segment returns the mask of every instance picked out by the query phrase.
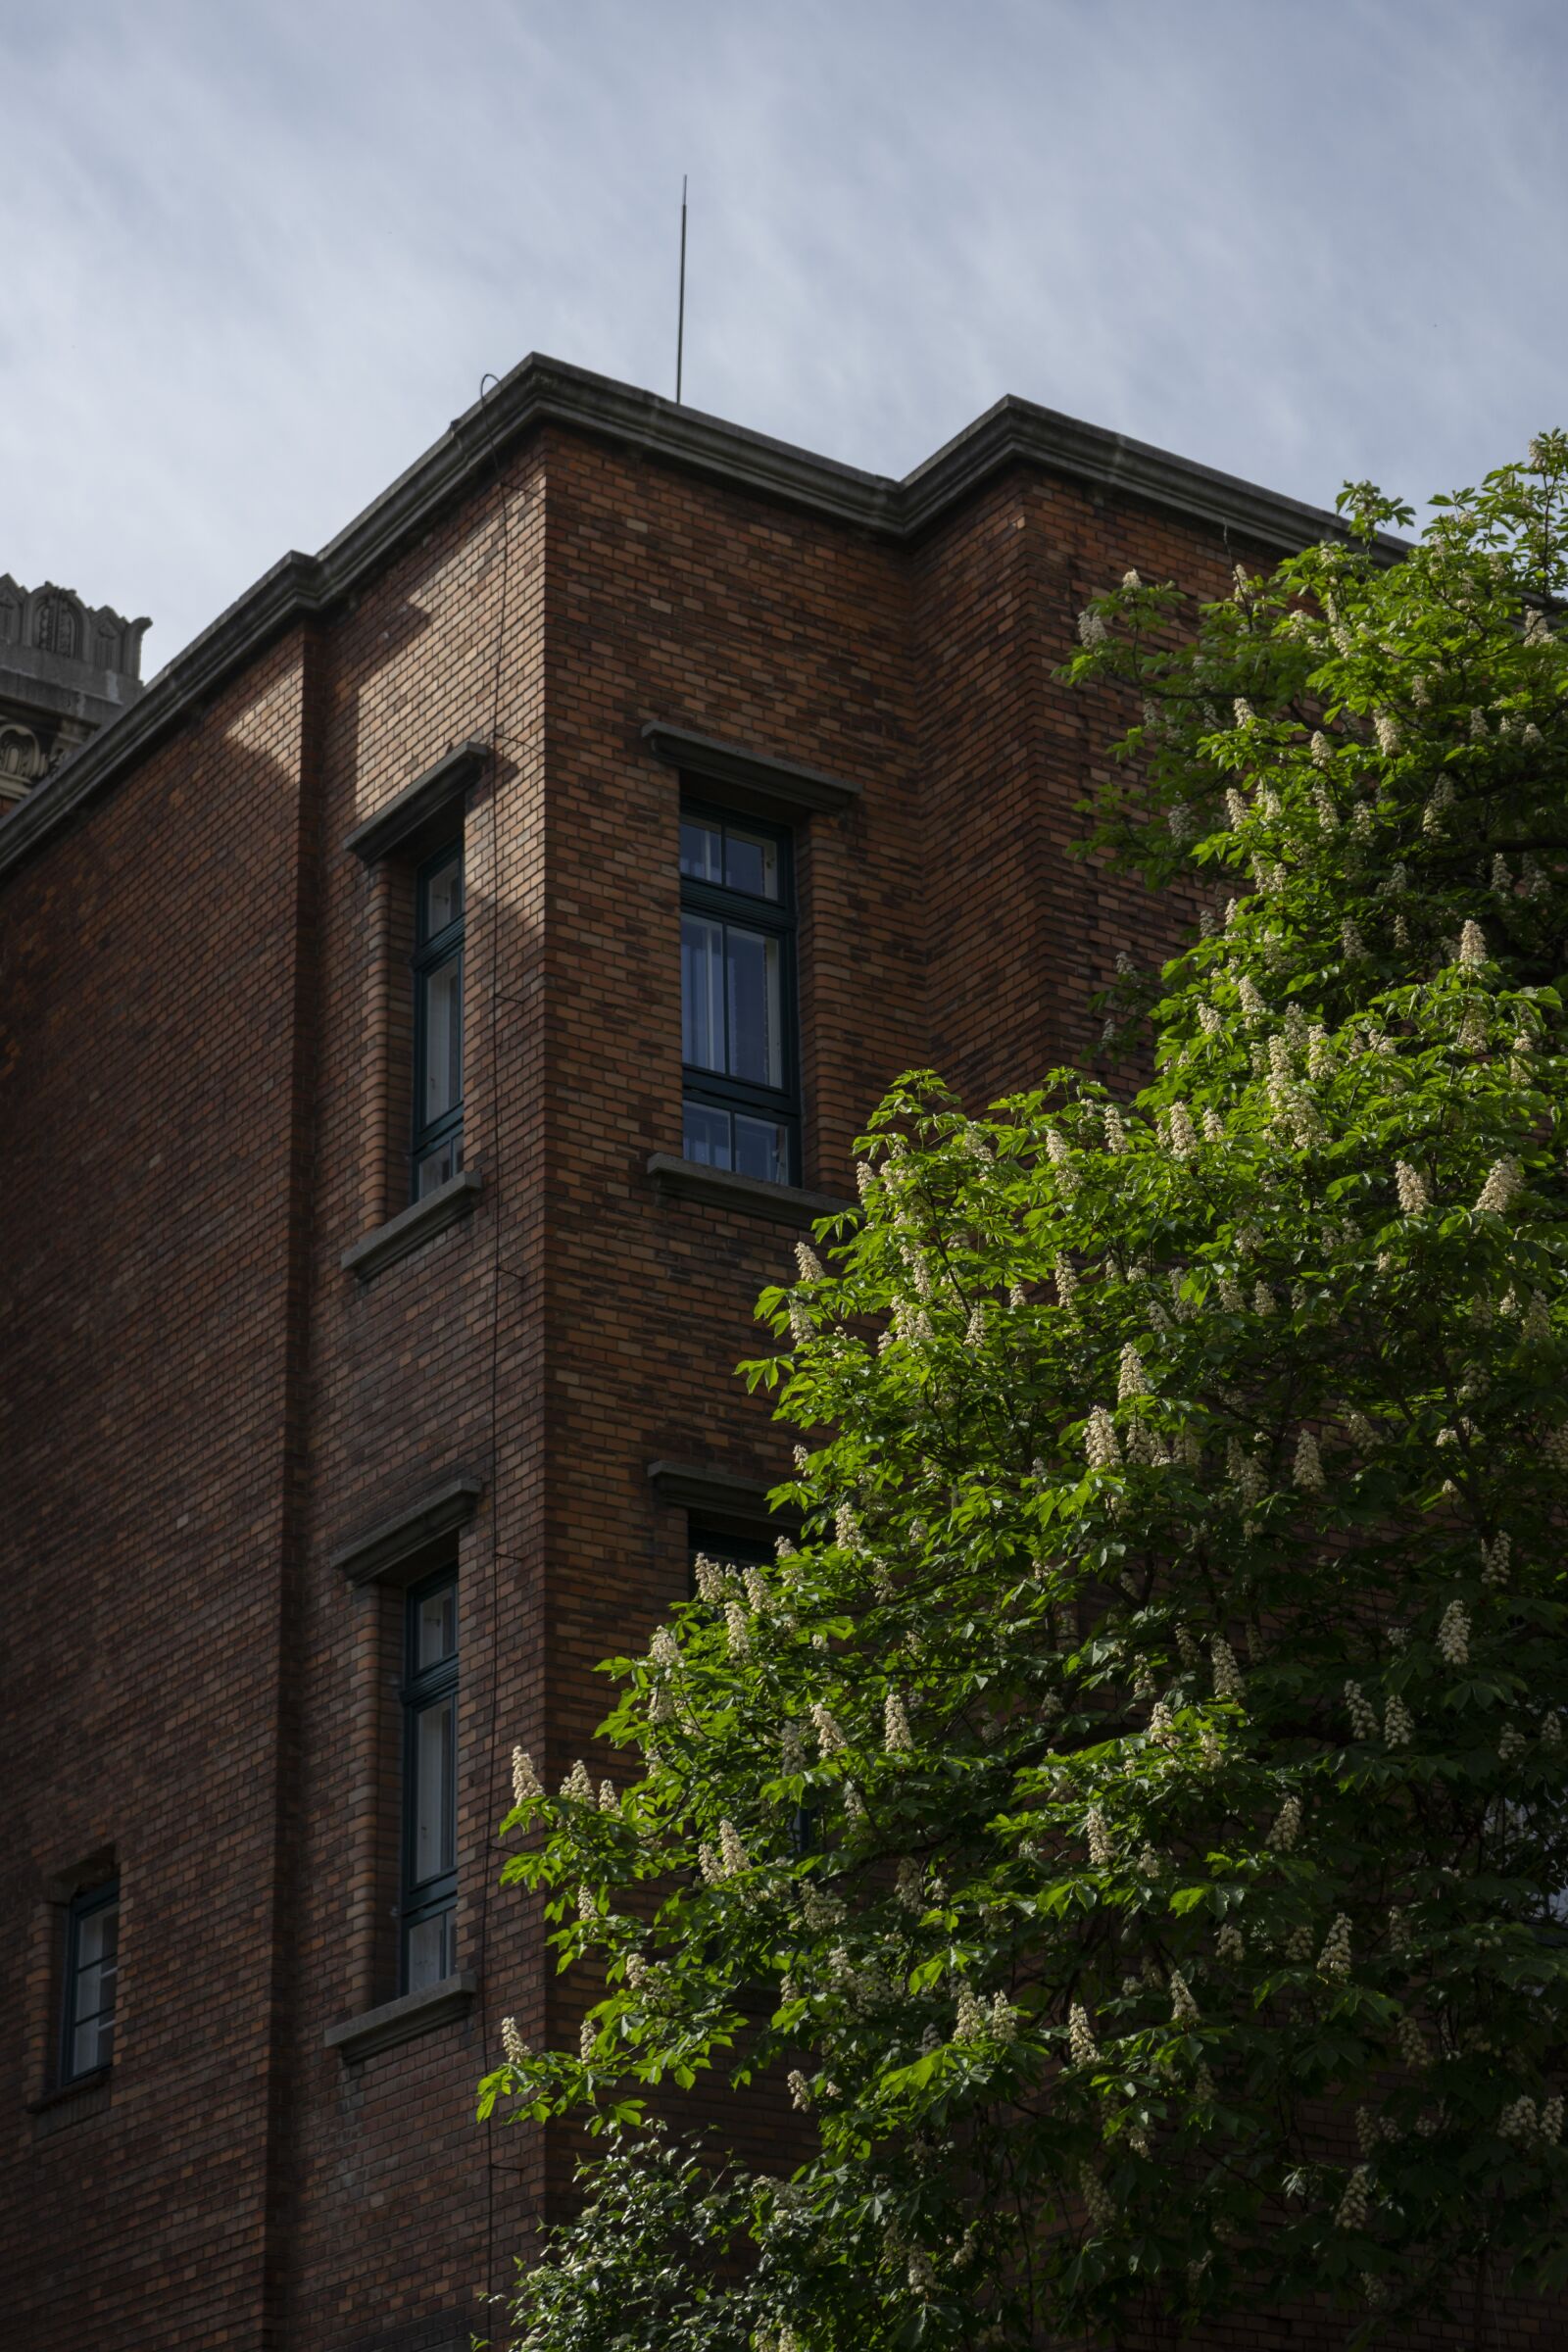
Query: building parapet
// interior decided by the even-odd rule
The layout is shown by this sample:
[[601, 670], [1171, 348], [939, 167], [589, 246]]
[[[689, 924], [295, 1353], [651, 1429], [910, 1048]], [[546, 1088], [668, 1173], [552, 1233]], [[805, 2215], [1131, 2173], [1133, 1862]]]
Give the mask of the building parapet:
[[[0, 876], [129, 766], [285, 626], [322, 612], [349, 595], [456, 497], [492, 476], [498, 455], [530, 429], [553, 422], [634, 449], [754, 494], [800, 508], [896, 542], [915, 539], [972, 497], [989, 477], [1011, 465], [1043, 469], [1107, 494], [1137, 499], [1256, 547], [1290, 551], [1348, 531], [1335, 514], [1011, 395], [1001, 400], [901, 480], [877, 475], [542, 355], [531, 354], [465, 414], [317, 556], [289, 552], [173, 660], [128, 710], [28, 797], [0, 829]], [[1383, 544], [1392, 559], [1404, 544], [1390, 535]]]

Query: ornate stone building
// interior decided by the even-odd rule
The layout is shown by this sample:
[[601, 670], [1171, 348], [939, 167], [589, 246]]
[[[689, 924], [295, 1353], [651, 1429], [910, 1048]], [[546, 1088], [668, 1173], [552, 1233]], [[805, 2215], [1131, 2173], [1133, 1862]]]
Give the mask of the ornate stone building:
[[109, 607], [89, 608], [72, 591], [48, 583], [30, 592], [6, 573], [0, 575], [0, 809], [21, 799], [92, 735], [120, 715], [141, 693], [141, 639], [150, 622], [146, 617], [128, 620]]

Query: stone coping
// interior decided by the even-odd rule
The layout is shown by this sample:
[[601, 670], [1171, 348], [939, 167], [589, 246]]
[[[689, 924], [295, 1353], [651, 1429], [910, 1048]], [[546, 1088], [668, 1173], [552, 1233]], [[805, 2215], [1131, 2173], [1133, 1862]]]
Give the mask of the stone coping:
[[[804, 509], [896, 542], [926, 532], [1000, 470], [1014, 464], [1052, 472], [1099, 492], [1140, 500], [1251, 546], [1287, 553], [1323, 538], [1348, 539], [1348, 525], [1329, 512], [1014, 396], [1004, 397], [901, 481], [858, 468], [540, 354], [529, 354], [316, 556], [291, 550], [164, 668], [135, 703], [54, 772], [0, 824], [0, 875], [11, 868], [172, 729], [199, 711], [235, 672], [283, 630], [340, 604], [458, 497], [492, 479], [499, 454], [537, 427], [555, 423], [648, 455], [760, 497]], [[1390, 561], [1406, 551], [1406, 543], [1387, 534], [1378, 543]]]

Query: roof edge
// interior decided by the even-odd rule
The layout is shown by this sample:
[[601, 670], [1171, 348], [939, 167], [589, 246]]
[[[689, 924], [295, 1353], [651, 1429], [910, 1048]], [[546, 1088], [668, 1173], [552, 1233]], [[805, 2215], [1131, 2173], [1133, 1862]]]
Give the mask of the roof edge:
[[[1337, 514], [1011, 395], [998, 402], [901, 480], [877, 475], [544, 355], [529, 354], [315, 556], [290, 551], [153, 678], [140, 697], [0, 820], [1, 877], [176, 725], [191, 715], [254, 654], [290, 622], [318, 613], [346, 595], [535, 425], [554, 421], [898, 542], [924, 532], [1006, 465], [1023, 464], [1165, 508], [1218, 530], [1287, 550], [1347, 533]], [[1391, 537], [1384, 542], [1392, 556], [1403, 545]]]

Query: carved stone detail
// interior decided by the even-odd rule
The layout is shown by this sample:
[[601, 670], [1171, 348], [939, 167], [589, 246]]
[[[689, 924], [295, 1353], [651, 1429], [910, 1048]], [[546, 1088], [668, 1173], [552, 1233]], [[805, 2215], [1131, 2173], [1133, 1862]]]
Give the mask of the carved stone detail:
[[22, 799], [141, 696], [140, 650], [147, 619], [128, 620], [110, 607], [88, 608], [76, 594], [50, 581], [30, 591], [7, 573], [0, 575], [0, 812]]
[[45, 756], [32, 729], [19, 723], [0, 721], [0, 788], [30, 785], [44, 773], [46, 765]]
[[35, 590], [26, 590], [9, 573], [0, 574], [0, 647], [20, 647], [106, 678], [140, 682], [141, 639], [149, 623], [145, 617], [130, 621], [111, 607], [90, 608], [73, 591], [47, 581]]

